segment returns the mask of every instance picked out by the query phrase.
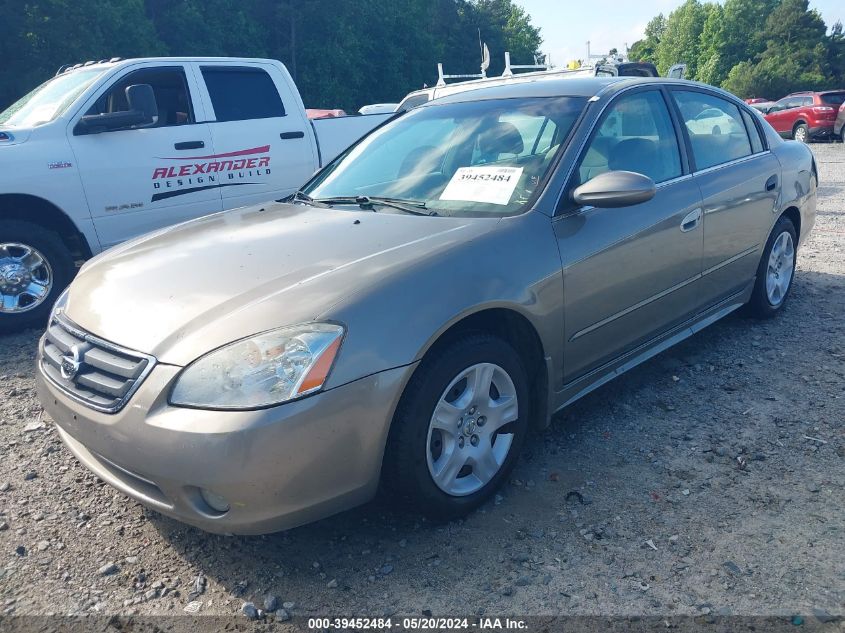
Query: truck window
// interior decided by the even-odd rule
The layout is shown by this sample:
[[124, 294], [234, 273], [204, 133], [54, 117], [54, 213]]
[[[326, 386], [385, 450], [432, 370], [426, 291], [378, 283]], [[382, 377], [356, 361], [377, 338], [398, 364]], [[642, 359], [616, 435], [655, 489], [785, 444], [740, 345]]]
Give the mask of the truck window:
[[275, 84], [266, 71], [257, 68], [222, 66], [216, 67], [207, 66], [200, 68], [207, 87], [215, 113], [217, 122], [222, 122], [282, 117], [286, 114], [285, 109]]
[[194, 123], [194, 115], [184, 71], [181, 67], [159, 67], [135, 71], [118, 80], [107, 92], [100, 96], [86, 114], [92, 115], [128, 111], [128, 103], [126, 97], [126, 88], [131, 85], [148, 84], [152, 87], [155, 96], [159, 114], [158, 121], [154, 127], [166, 127]]

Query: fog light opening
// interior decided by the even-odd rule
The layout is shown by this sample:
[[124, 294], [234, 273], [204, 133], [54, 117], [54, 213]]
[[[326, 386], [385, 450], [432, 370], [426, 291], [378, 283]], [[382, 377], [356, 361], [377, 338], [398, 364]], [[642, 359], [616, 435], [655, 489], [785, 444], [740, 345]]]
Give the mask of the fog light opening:
[[228, 512], [230, 508], [228, 501], [221, 495], [201, 487], [200, 492], [201, 497], [206, 504], [215, 511], [222, 514]]

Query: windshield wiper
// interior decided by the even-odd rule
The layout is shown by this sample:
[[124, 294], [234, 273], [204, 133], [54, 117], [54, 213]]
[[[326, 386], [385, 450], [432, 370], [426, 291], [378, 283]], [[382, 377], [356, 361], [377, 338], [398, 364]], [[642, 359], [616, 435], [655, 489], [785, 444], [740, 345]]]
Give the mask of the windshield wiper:
[[304, 192], [299, 190], [287, 197], [279, 201], [282, 202], [301, 202], [317, 206], [329, 206], [320, 203]]
[[312, 199], [312, 203], [320, 203], [329, 205], [336, 204], [357, 204], [363, 209], [375, 210], [373, 205], [379, 205], [396, 209], [411, 214], [425, 216], [434, 216], [438, 215], [436, 211], [432, 211], [427, 210], [426, 203], [421, 201], [409, 200], [385, 197], [371, 196], [341, 196], [335, 197]]

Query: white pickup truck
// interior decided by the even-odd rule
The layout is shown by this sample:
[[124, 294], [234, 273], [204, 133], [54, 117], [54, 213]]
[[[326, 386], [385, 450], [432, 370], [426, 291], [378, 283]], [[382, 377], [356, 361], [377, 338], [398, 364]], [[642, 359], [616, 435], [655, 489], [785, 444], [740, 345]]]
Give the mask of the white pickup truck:
[[223, 58], [158, 58], [115, 60], [83, 64], [64, 70], [0, 114], [0, 331], [10, 331], [45, 320], [52, 303], [72, 278], [80, 261], [131, 237], [209, 213], [283, 197], [296, 191], [315, 171], [392, 114], [348, 117], [309, 121], [296, 86], [283, 64], [275, 60]]

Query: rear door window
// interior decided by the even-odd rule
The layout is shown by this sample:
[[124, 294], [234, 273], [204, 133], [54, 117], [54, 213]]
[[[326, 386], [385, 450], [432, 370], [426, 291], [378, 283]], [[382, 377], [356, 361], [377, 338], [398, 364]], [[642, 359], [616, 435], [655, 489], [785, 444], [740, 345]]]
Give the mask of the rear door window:
[[575, 186], [585, 183], [603, 173], [613, 170], [631, 171], [647, 175], [657, 184], [682, 175], [679, 145], [668, 109], [661, 92], [651, 90], [621, 96], [610, 105], [579, 164]]
[[673, 90], [672, 94], [680, 110], [682, 119], [687, 129], [697, 170], [704, 169], [735, 160], [752, 154], [751, 142], [738, 106], [717, 96], [701, 92]]
[[268, 73], [262, 69], [247, 67], [215, 66], [203, 66], [201, 71], [209, 93], [217, 122], [221, 122], [284, 117], [286, 113], [283, 103], [274, 82]]

